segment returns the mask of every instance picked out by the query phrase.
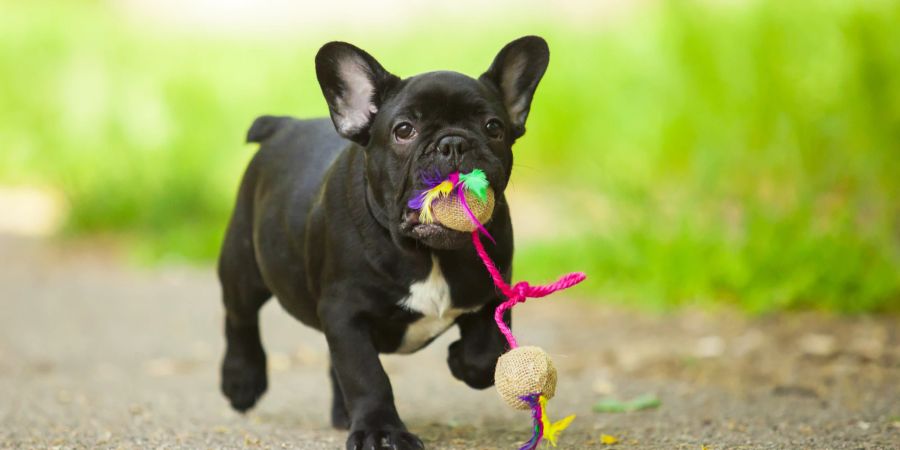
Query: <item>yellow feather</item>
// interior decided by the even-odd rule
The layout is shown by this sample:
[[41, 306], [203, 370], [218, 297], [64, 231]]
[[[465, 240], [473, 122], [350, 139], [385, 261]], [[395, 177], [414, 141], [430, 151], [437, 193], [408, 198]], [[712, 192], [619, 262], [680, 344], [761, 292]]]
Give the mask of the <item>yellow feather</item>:
[[423, 206], [420, 212], [419, 221], [424, 224], [434, 223], [434, 219], [432, 211], [432, 202], [440, 198], [448, 195], [452, 192], [454, 185], [449, 181], [444, 181], [428, 191], [425, 195], [423, 202]]
[[570, 415], [554, 423], [551, 422], [546, 408], [547, 400], [543, 395], [538, 398], [543, 412], [541, 419], [543, 426], [543, 438], [547, 439], [553, 447], [557, 446], [557, 440], [559, 433], [566, 429], [575, 418], [575, 415]]
[[443, 181], [443, 182], [434, 188], [434, 190], [436, 190], [443, 196], [447, 195], [451, 193], [454, 186], [450, 181]]

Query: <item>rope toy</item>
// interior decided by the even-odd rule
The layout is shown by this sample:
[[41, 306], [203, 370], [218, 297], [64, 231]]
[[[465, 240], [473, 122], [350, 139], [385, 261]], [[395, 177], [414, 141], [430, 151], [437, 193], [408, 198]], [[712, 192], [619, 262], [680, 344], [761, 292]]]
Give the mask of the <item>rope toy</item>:
[[409, 208], [420, 211], [419, 219], [421, 223], [438, 223], [450, 229], [472, 233], [473, 246], [497, 288], [507, 300], [502, 303], [495, 309], [494, 318], [499, 329], [506, 339], [510, 349], [498, 359], [495, 371], [495, 384], [500, 397], [513, 408], [532, 411], [533, 431], [531, 439], [522, 445], [518, 450], [535, 450], [544, 438], [556, 448], [559, 433], [570, 425], [576, 415], [570, 415], [556, 422], [551, 421], [547, 413], [547, 401], [555, 395], [557, 378], [557, 372], [548, 354], [537, 346], [520, 346], [509, 328], [503, 320], [504, 313], [519, 303], [524, 303], [527, 299], [544, 297], [554, 292], [574, 286], [585, 279], [585, 274], [579, 272], [566, 274], [553, 284], [535, 286], [523, 281], [511, 286], [504, 281], [500, 272], [487, 253], [480, 239], [480, 234], [495, 242], [483, 224], [491, 218], [495, 203], [494, 194], [483, 171], [476, 169], [466, 174], [455, 172], [443, 179], [439, 176], [423, 177], [426, 188], [418, 192], [408, 203]]

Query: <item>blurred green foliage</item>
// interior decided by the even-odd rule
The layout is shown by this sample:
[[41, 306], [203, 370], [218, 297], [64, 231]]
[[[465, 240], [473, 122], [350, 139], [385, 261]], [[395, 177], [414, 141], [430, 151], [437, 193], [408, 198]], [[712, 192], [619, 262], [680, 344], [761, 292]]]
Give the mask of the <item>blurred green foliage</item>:
[[[535, 99], [527, 134], [517, 145], [513, 186], [541, 188], [552, 179], [554, 198], [569, 213], [557, 219], [579, 225], [577, 234], [557, 235], [553, 230], [518, 247], [516, 275], [537, 281], [577, 268], [591, 275], [581, 294], [638, 305], [664, 308], [687, 304], [731, 304], [756, 312], [797, 308], [819, 308], [843, 312], [900, 311], [900, 1], [774, 1], [720, 2], [694, 1], [653, 3], [593, 29], [553, 22], [517, 23], [448, 35], [443, 26], [372, 33], [359, 30], [338, 37], [358, 43], [399, 76], [448, 67], [477, 76], [504, 42], [525, 33], [543, 34], [551, 45], [551, 65]], [[180, 257], [205, 260], [215, 256], [242, 170], [253, 149], [240, 143], [254, 116], [266, 113], [308, 117], [326, 114], [311, 64], [321, 40], [302, 38], [272, 40], [160, 31], [122, 19], [95, 3], [4, 2], [0, 5], [0, 179], [7, 183], [42, 183], [60, 188], [71, 206], [66, 231], [74, 234], [112, 232], [129, 237], [150, 258]]]

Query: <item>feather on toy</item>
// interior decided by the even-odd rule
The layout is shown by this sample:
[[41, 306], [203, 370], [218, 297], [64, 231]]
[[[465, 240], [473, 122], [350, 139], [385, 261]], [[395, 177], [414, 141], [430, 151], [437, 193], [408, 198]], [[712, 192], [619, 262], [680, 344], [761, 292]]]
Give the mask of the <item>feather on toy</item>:
[[454, 230], [468, 232], [478, 230], [492, 241], [494, 241], [482, 224], [490, 220], [495, 204], [494, 194], [484, 172], [476, 168], [468, 173], [455, 172], [444, 178], [432, 176], [423, 176], [423, 183], [426, 187], [418, 192], [408, 203], [409, 208], [419, 210], [419, 221], [424, 224], [437, 223]]

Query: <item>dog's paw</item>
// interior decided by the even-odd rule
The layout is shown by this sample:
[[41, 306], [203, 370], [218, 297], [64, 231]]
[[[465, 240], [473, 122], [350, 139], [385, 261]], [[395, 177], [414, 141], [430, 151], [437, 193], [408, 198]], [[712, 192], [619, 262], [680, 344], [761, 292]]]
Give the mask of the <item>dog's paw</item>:
[[358, 430], [350, 433], [346, 446], [346, 450], [422, 450], [425, 448], [423, 442], [415, 435], [405, 431], [399, 430]]
[[472, 351], [466, 352], [463, 341], [459, 340], [450, 345], [448, 355], [448, 365], [454, 377], [464, 382], [469, 386], [475, 389], [485, 389], [494, 385], [494, 373], [496, 366], [498, 355], [486, 353], [476, 353]]
[[267, 377], [265, 355], [257, 355], [249, 357], [228, 352], [223, 362], [221, 372], [221, 389], [223, 393], [229, 400], [232, 407], [242, 413], [252, 408], [267, 389]]

